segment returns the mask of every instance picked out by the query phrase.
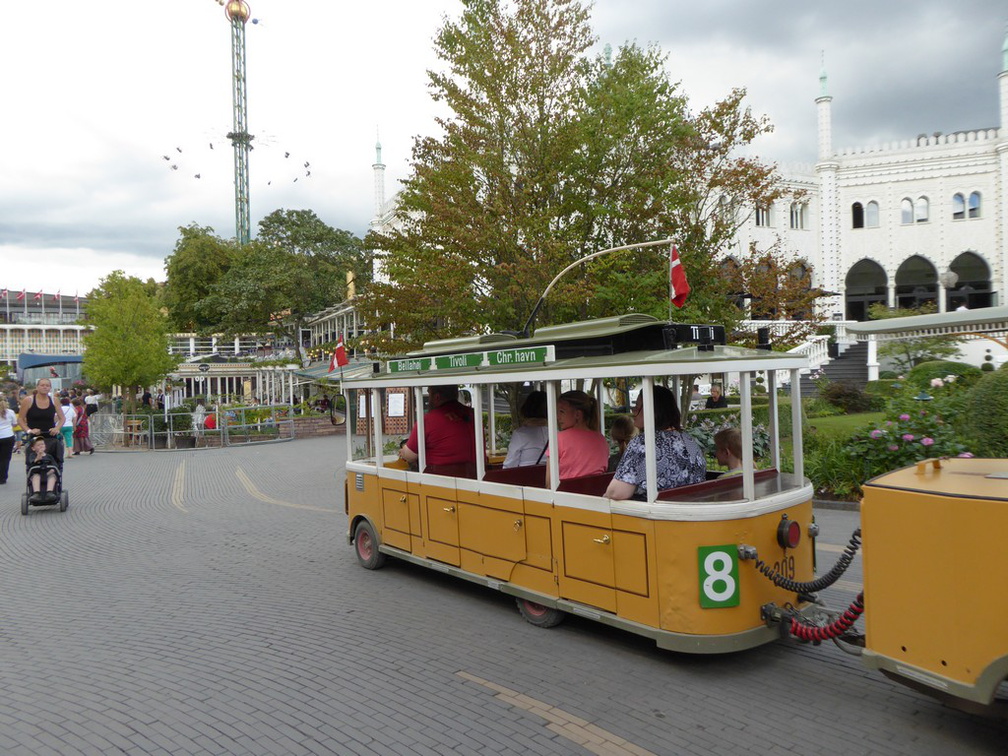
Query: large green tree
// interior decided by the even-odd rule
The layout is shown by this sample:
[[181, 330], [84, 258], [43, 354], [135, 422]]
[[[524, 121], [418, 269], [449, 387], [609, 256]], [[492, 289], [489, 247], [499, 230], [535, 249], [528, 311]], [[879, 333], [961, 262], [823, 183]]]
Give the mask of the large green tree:
[[166, 281], [162, 293], [162, 301], [168, 309], [171, 321], [178, 331], [205, 333], [212, 329], [216, 320], [211, 313], [200, 311], [199, 302], [211, 294], [236, 257], [238, 247], [233, 240], [225, 240], [215, 235], [213, 228], [199, 226], [194, 223], [184, 227], [179, 227], [180, 236], [172, 254], [165, 259]]
[[[442, 135], [417, 138], [394, 228], [366, 240], [377, 251], [389, 281], [371, 285], [362, 309], [381, 326], [395, 326], [397, 349], [433, 338], [490, 330], [520, 330], [546, 284], [562, 269], [585, 254], [621, 244], [676, 236], [694, 291], [680, 319], [734, 323], [740, 314], [727, 298], [728, 284], [716, 273], [716, 257], [728, 249], [745, 214], [716, 211], [770, 203], [782, 193], [774, 169], [737, 153], [770, 126], [742, 107], [742, 90], [692, 117], [658, 49], [626, 45], [614, 55], [588, 56], [593, 40], [585, 4], [577, 0], [464, 0], [460, 18], [446, 21], [435, 39], [435, 49], [446, 70], [429, 73], [433, 97], [446, 105], [449, 115], [438, 121]], [[667, 248], [613, 254], [578, 267], [555, 288], [538, 317], [538, 324], [637, 310], [663, 316], [668, 314]]]
[[301, 349], [300, 332], [308, 316], [346, 299], [348, 274], [357, 280], [368, 277], [370, 268], [361, 240], [348, 231], [333, 228], [322, 221], [311, 210], [278, 210], [261, 220], [256, 240], [235, 250], [231, 264], [210, 292], [194, 306], [215, 331], [227, 334], [252, 333], [268, 329], [290, 336]]
[[158, 285], [152, 280], [145, 282], [116, 270], [100, 281], [99, 287], [90, 293], [86, 307], [87, 319], [94, 329], [86, 334], [83, 370], [91, 381], [107, 390], [115, 386], [123, 387], [127, 402], [131, 404], [139, 389], [160, 383], [178, 365], [178, 358], [169, 353], [171, 324], [158, 305]]

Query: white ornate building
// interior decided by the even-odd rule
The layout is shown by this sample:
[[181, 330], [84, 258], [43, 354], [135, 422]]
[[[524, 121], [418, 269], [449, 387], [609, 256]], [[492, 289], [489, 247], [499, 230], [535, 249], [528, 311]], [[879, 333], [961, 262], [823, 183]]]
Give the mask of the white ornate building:
[[964, 306], [972, 309], [1005, 303], [1008, 261], [1008, 39], [1006, 35], [998, 84], [1000, 123], [993, 127], [968, 129], [947, 134], [933, 133], [895, 143], [835, 151], [832, 140], [832, 103], [825, 72], [820, 75], [821, 91], [816, 103], [818, 114], [818, 152], [816, 165], [782, 170], [790, 186], [806, 190], [802, 203], [780, 202], [768, 208], [757, 208], [739, 235], [736, 255], [748, 249], [750, 240], [764, 248], [779, 235], [785, 247], [808, 259], [814, 269], [813, 284], [836, 294], [828, 308], [837, 318], [864, 321], [868, 305], [878, 302], [893, 306], [911, 306], [933, 300], [942, 312]]

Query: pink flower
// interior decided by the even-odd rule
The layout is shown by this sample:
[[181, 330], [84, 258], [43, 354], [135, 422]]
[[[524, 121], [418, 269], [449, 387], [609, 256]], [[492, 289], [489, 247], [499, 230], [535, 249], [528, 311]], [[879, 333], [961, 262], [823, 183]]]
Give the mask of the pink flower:
[[885, 425], [890, 428], [893, 424], [893, 422], [891, 421], [886, 421]]
[[884, 435], [884, 431], [879, 429], [875, 429], [870, 432], [869, 435], [872, 439], [877, 439], [883, 435]]
[[888, 450], [891, 451], [898, 451], [899, 447], [894, 444], [892, 444], [888, 446]]
[[909, 434], [904, 434], [902, 437], [903, 440], [909, 442], [914, 440], [914, 436], [915, 435], [907, 433]]
[[902, 421], [906, 421], [910, 420], [910, 415], [905, 413], [899, 416], [899, 420]]
[[974, 456], [972, 453], [968, 452], [963, 452], [958, 455], [958, 457], [963, 458], [973, 458]]
[[940, 378], [933, 378], [930, 383], [931, 387], [940, 388], [944, 386], [944, 381]]
[[929, 437], [925, 437], [921, 439], [921, 444], [925, 446], [930, 446], [934, 444], [934, 440]]

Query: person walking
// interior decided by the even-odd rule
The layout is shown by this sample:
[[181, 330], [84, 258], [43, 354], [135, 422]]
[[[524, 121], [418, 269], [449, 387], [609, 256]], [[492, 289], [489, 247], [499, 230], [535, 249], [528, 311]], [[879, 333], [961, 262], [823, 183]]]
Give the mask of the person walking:
[[77, 456], [83, 451], [93, 454], [94, 448], [90, 440], [89, 433], [89, 419], [84, 402], [79, 398], [74, 398], [72, 403], [76, 417], [73, 434], [73, 456]]
[[15, 447], [19, 445], [19, 441], [13, 427], [17, 424], [17, 418], [15, 414], [10, 408], [5, 398], [0, 398], [0, 484], [6, 484], [8, 476], [10, 460]]
[[76, 422], [76, 415], [74, 409], [70, 404], [70, 400], [68, 396], [62, 396], [60, 400], [60, 410], [64, 417], [64, 423], [60, 430], [63, 437], [64, 447], [67, 451], [72, 448], [74, 443], [74, 433]]

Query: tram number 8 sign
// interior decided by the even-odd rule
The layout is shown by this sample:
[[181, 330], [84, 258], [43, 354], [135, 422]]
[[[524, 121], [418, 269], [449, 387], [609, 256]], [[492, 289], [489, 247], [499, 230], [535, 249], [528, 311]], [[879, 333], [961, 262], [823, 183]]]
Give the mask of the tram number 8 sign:
[[740, 600], [737, 548], [734, 544], [721, 546], [707, 546], [698, 548], [700, 607], [705, 608], [721, 608], [739, 606]]

